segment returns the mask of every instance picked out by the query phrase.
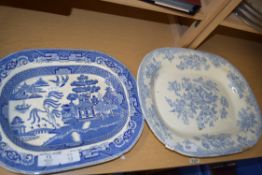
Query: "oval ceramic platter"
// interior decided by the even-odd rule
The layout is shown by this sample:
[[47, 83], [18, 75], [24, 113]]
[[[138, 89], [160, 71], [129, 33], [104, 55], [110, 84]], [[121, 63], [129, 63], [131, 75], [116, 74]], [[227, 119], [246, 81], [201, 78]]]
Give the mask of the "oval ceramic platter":
[[97, 52], [92, 51], [70, 50], [25, 50], [8, 56], [0, 61], [0, 120], [1, 124], [0, 133], [0, 161], [3, 166], [12, 171], [28, 174], [36, 174], [56, 172], [101, 163], [115, 158], [127, 152], [137, 141], [141, 133], [143, 126], [143, 120], [137, 95], [136, 84], [134, 79], [130, 72], [120, 63], [107, 55]]
[[182, 154], [194, 157], [205, 157], [225, 155], [240, 152], [254, 145], [259, 138], [262, 132], [262, 124], [260, 110], [253, 94], [247, 83], [243, 77], [229, 62], [218, 56], [193, 50], [178, 48], [162, 48], [154, 51], [146, 55], [140, 66], [138, 74], [138, 90], [142, 111], [151, 129], [159, 140], [168, 148]]

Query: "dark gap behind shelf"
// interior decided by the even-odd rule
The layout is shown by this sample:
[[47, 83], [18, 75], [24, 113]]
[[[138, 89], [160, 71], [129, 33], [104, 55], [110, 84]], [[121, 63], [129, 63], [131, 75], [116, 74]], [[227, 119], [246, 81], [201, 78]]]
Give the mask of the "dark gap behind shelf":
[[27, 0], [1, 0], [0, 5], [13, 7], [18, 8], [38, 11], [43, 12], [51, 13], [60, 15], [69, 16], [74, 8], [92, 11], [109, 14], [139, 19], [144, 20], [152, 21], [162, 23], [168, 23], [168, 19], [166, 14], [138, 8], [132, 7], [106, 2], [95, 0], [47, 0], [43, 1]]

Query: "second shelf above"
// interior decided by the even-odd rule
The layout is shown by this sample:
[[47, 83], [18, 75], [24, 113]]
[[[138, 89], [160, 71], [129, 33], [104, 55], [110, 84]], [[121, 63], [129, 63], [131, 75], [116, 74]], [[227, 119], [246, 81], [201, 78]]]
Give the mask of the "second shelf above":
[[[202, 20], [208, 17], [209, 12], [213, 9], [209, 8], [210, 3], [217, 3], [216, 1], [212, 0], [201, 0], [202, 7], [201, 8], [199, 12], [192, 16], [182, 12], [163, 7], [148, 3], [144, 2], [141, 0], [131, 0], [133, 1], [127, 0], [100, 0], [105, 2], [117, 4], [131, 7], [143, 9], [153, 11], [167, 14], [177, 16], [188, 18], [196, 20]], [[257, 34], [261, 34], [261, 33], [244, 22], [237, 16], [233, 13], [230, 15], [219, 24], [223, 26], [231, 28], [248, 32]]]

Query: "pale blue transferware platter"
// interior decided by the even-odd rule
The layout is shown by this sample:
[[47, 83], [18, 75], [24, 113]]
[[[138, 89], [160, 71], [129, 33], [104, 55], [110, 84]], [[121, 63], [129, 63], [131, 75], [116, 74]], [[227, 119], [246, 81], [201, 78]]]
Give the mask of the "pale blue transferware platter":
[[139, 68], [137, 79], [138, 92], [142, 110], [145, 118], [151, 129], [157, 137], [167, 148], [188, 156], [197, 157], [206, 157], [226, 155], [240, 152], [249, 148], [256, 144], [262, 133], [262, 120], [260, 110], [255, 98], [247, 82], [237, 69], [224, 59], [219, 56], [194, 50], [179, 48], [161, 48], [153, 51], [146, 55]]
[[0, 161], [2, 166], [12, 171], [28, 174], [39, 174], [57, 172], [96, 164], [111, 160], [122, 155], [132, 148], [138, 139], [142, 131], [143, 125], [143, 120], [137, 95], [136, 83], [133, 77], [126, 67], [114, 59], [102, 53], [93, 51], [75, 50], [43, 49], [45, 50], [27, 50], [15, 53], [3, 58], [0, 63]]

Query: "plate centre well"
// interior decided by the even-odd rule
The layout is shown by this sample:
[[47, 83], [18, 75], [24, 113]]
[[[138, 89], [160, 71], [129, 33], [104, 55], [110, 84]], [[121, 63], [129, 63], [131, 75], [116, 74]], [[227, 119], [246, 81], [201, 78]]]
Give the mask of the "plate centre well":
[[232, 130], [232, 126], [235, 122], [234, 112], [232, 103], [228, 97], [231, 92], [227, 92], [227, 88], [224, 88], [219, 81], [206, 75], [196, 74], [184, 74], [182, 75], [177, 72], [175, 72], [171, 69], [167, 69], [158, 74], [158, 75], [154, 82], [154, 99], [158, 113], [161, 118], [167, 126], [175, 131], [179, 135], [183, 135], [183, 137], [188, 137], [200, 135], [204, 133], [210, 133], [208, 134], [216, 133], [229, 132], [227, 133], [238, 132]]
[[[127, 119], [128, 107], [126, 100], [125, 92], [119, 80], [108, 71], [92, 66], [81, 66], [80, 72], [70, 73], [69, 68], [67, 73], [53, 74], [47, 73], [53, 70], [58, 72], [65, 68], [57, 66], [51, 66], [42, 68], [36, 68], [36, 70], [28, 70], [20, 73], [9, 81], [3, 91], [2, 95], [8, 104], [8, 126], [11, 132], [7, 133], [11, 139], [22, 147], [39, 150], [55, 150], [96, 143], [102, 140], [108, 139], [114, 136], [117, 132], [123, 128]], [[30, 77], [34, 71], [43, 72], [36, 76]]]

